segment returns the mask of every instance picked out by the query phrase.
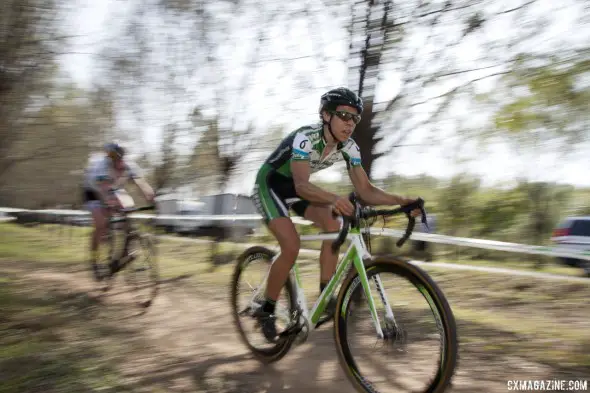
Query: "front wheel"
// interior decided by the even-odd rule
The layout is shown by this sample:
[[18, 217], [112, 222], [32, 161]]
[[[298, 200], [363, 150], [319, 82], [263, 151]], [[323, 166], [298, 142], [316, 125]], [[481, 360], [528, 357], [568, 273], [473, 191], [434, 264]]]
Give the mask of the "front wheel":
[[375, 309], [384, 337], [379, 339], [372, 317], [367, 296], [363, 296], [361, 302], [352, 301], [364, 291], [359, 273], [349, 275], [343, 283], [339, 293], [334, 328], [337, 351], [345, 373], [359, 392], [418, 392], [443, 393], [450, 383], [457, 361], [458, 346], [455, 320], [450, 307], [441, 290], [423, 270], [405, 260], [391, 257], [379, 257], [368, 263], [366, 269], [370, 292], [374, 301]]
[[125, 267], [124, 271], [126, 284], [130, 286], [133, 292], [136, 303], [141, 307], [146, 308], [150, 306], [157, 295], [159, 290], [159, 272], [156, 255], [156, 248], [153, 240], [151, 236], [147, 234], [131, 234], [129, 238], [127, 247], [128, 253], [127, 258], [131, 259], [128, 266]]

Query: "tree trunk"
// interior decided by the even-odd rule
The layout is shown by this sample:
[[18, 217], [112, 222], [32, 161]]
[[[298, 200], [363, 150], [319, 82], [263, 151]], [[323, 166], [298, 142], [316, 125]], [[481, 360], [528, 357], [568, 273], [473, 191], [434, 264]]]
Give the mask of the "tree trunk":
[[372, 179], [372, 171], [375, 160], [383, 155], [375, 153], [375, 148], [382, 138], [376, 137], [376, 134], [379, 129], [379, 127], [372, 126], [372, 121], [374, 117], [372, 101], [368, 100], [364, 104], [363, 114], [360, 123], [356, 127], [353, 137], [359, 148], [362, 161], [362, 165], [368, 176]]

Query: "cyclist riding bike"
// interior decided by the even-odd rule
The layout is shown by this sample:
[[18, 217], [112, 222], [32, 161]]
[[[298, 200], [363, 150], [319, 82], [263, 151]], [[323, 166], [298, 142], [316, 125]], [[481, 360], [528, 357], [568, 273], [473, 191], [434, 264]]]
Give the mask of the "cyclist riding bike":
[[[125, 159], [125, 149], [117, 143], [107, 143], [104, 148], [106, 154], [96, 159], [91, 160], [85, 171], [85, 176], [83, 190], [84, 206], [91, 212], [94, 230], [91, 236], [91, 262], [96, 280], [100, 281], [104, 277], [97, 264], [99, 243], [106, 233], [112, 212], [122, 208], [129, 208], [135, 206], [132, 197], [122, 188], [130, 178], [140, 190], [147, 201], [151, 203], [154, 199], [154, 192], [150, 185], [142, 178], [140, 168], [134, 162]], [[118, 260], [110, 263], [110, 273], [112, 274], [118, 270]]]
[[[321, 96], [319, 111], [320, 123], [302, 127], [290, 133], [267, 159], [259, 170], [255, 183], [253, 196], [257, 209], [264, 219], [265, 224], [280, 244], [280, 254], [270, 268], [264, 303], [253, 315], [261, 326], [263, 334], [268, 341], [274, 341], [277, 337], [275, 310], [276, 302], [300, 251], [300, 239], [295, 227], [289, 216], [288, 208], [292, 209], [296, 214], [312, 222], [326, 232], [336, 232], [340, 230], [340, 221], [334, 217], [333, 212], [339, 215], [351, 216], [355, 209], [346, 196], [339, 196], [310, 183], [309, 179], [311, 174], [331, 166], [338, 161], [344, 160], [352, 183], [358, 196], [368, 205], [407, 205], [415, 200], [388, 193], [373, 185], [361, 165], [360, 149], [351, 137], [356, 125], [360, 122], [363, 109], [362, 99], [349, 89], [342, 87], [328, 91]], [[322, 243], [320, 254], [320, 294], [335, 272], [339, 253], [331, 250], [332, 241], [327, 240]], [[335, 311], [336, 299], [332, 298], [327, 308], [329, 316]], [[420, 214], [418, 210], [411, 213], [414, 217]]]

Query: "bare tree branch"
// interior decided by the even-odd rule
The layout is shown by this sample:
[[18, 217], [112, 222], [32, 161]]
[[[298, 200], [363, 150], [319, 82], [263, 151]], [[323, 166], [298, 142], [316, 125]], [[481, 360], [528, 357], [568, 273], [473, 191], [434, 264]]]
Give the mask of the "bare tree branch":
[[[402, 95], [407, 85], [407, 84], [411, 82], [408, 77], [408, 72], [410, 68], [414, 65], [418, 58], [417, 55], [421, 48], [417, 46], [414, 51], [412, 55], [408, 57], [408, 59], [405, 64], [402, 68], [403, 79], [402, 83], [402, 87], [400, 91], [397, 96], [392, 99], [387, 105], [385, 110], [388, 111], [394, 106], [396, 102], [399, 102], [399, 96]], [[426, 42], [426, 46], [428, 43], [432, 38], [434, 30], [434, 27], [438, 22], [442, 16], [443, 12], [448, 11], [452, 4], [450, 0], [445, 3], [443, 10], [439, 10], [437, 17], [433, 18], [430, 23], [430, 28]], [[424, 0], [420, 3], [423, 4]]]
[[454, 76], [468, 73], [478, 71], [480, 71], [507, 65], [507, 63], [500, 63], [498, 64], [497, 64], [486, 66], [469, 69], [464, 70], [460, 70], [443, 73], [437, 73], [435, 74], [424, 83], [427, 84], [436, 81], [437, 79], [449, 76]]
[[530, 0], [525, 3], [517, 7], [516, 7], [503, 11], [498, 12], [494, 15], [501, 15], [513, 12], [519, 10], [520, 10], [538, 1], [539, 0]]
[[447, 5], [441, 9], [427, 12], [422, 14], [417, 15], [418, 18], [422, 18], [428, 16], [436, 14], [438, 14], [450, 11], [454, 11], [468, 8], [472, 7], [477, 4], [481, 3], [483, 1], [475, 1], [474, 3], [452, 8], [447, 8]]
[[476, 78], [455, 87], [452, 89], [442, 94], [428, 98], [428, 99], [410, 104], [410, 107], [418, 106], [440, 98], [446, 97], [457, 92], [458, 91], [476, 82], [489, 78], [497, 76], [509, 74], [511, 71], [503, 71]]

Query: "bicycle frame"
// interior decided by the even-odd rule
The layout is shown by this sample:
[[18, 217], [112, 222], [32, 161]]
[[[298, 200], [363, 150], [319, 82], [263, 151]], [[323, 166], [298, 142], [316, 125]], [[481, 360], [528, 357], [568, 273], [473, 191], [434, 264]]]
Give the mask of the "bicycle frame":
[[[302, 312], [302, 316], [307, 323], [311, 322], [315, 329], [320, 318], [327, 305], [328, 300], [335, 291], [338, 284], [342, 279], [347, 271], [349, 266], [352, 264], [359, 274], [360, 281], [369, 304], [370, 311], [378, 337], [382, 339], [384, 336], [378, 317], [374, 299], [372, 295], [363, 261], [371, 258], [359, 229], [350, 229], [347, 239], [350, 240], [350, 244], [343, 257], [339, 259], [336, 272], [318, 298], [311, 310], [308, 309], [297, 262], [294, 265], [290, 272], [290, 276], [295, 289], [296, 297], [296, 301]], [[383, 292], [383, 286], [379, 276], [373, 276], [374, 280], [381, 299], [386, 310], [386, 316], [394, 322], [394, 317], [389, 303]], [[339, 233], [331, 233], [329, 234], [305, 235], [300, 237], [300, 241], [323, 240], [335, 240]], [[268, 271], [260, 288], [264, 287], [268, 278]], [[349, 297], [344, 300], [344, 307], [350, 301]], [[272, 264], [280, 254], [277, 254], [270, 263]], [[253, 299], [257, 296], [257, 292], [253, 297]]]
[[119, 217], [110, 217], [109, 222], [109, 230], [112, 230], [112, 225], [118, 223], [123, 223], [125, 227], [124, 230], [125, 230], [124, 235], [125, 237], [123, 246], [120, 257], [118, 259], [119, 263], [123, 259], [124, 261], [120, 266], [119, 270], [123, 270], [131, 260], [128, 258], [129, 254], [129, 243], [131, 238], [138, 235], [139, 231], [138, 226], [134, 222], [132, 218], [131, 213], [141, 211], [150, 210], [154, 207], [150, 206], [144, 206], [142, 207], [135, 207], [123, 209], [123, 214]]

